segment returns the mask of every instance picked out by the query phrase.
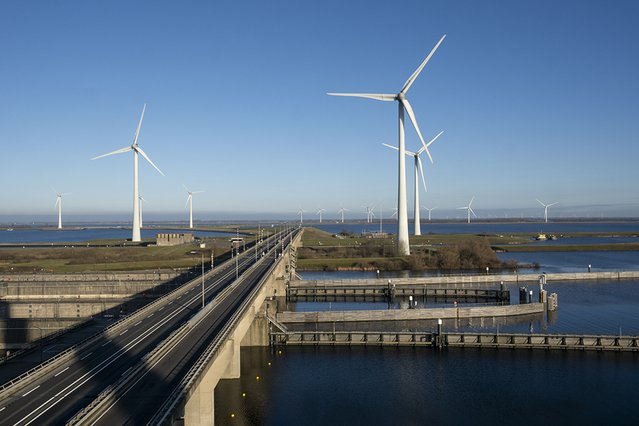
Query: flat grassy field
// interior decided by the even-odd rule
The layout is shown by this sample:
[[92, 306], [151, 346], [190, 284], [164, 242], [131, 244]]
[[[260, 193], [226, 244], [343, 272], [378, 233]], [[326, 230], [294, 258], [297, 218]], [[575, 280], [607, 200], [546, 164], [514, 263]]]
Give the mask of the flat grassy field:
[[[90, 248], [78, 246], [73, 247], [33, 248], [12, 248], [0, 249], [0, 273], [15, 273], [34, 272], [61, 273], [140, 270], [187, 268], [201, 264], [201, 251], [206, 261], [210, 261], [211, 248], [213, 243], [208, 240], [206, 248], [202, 249], [196, 244], [191, 244], [167, 247], [150, 246], [146, 247], [94, 247]], [[230, 247], [224, 238], [215, 244], [215, 256], [219, 256], [228, 251]]]

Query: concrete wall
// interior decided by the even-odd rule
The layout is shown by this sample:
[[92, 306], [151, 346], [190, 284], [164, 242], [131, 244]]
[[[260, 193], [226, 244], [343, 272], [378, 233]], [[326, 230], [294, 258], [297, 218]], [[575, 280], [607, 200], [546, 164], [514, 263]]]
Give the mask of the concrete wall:
[[530, 303], [532, 304], [497, 306], [467, 307], [449, 308], [410, 309], [388, 310], [342, 311], [306, 312], [284, 312], [277, 314], [277, 320], [282, 323], [295, 323], [336, 322], [379, 321], [398, 321], [428, 319], [471, 318], [525, 315], [543, 313], [545, 308], [543, 303]]
[[64, 282], [73, 282], [110, 281], [114, 282], [127, 281], [167, 281], [174, 278], [180, 274], [173, 272], [160, 271], [162, 272], [140, 272], [122, 273], [116, 272], [94, 273], [58, 274], [0, 274], [0, 281], [13, 282], [55, 282], [59, 281]]
[[[474, 275], [463, 275], [432, 277], [406, 278], [391, 278], [392, 283], [398, 285], [431, 285], [454, 284], [490, 284], [499, 285], [501, 281], [505, 283], [522, 282], [538, 282], [541, 272], [532, 274]], [[606, 280], [635, 279], [639, 278], [639, 271], [619, 271], [615, 272], [554, 273], [546, 274], [546, 278], [547, 282], [555, 281], [576, 280]], [[389, 278], [382, 279], [344, 280], [304, 280], [292, 281], [289, 286], [293, 287], [314, 286], [341, 286], [345, 285], [354, 286], [374, 286], [387, 285]]]

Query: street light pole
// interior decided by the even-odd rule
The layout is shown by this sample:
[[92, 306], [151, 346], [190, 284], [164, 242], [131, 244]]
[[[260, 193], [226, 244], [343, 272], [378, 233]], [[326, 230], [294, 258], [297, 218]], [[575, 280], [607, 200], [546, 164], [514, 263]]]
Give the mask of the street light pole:
[[202, 308], [204, 308], [205, 302], [205, 288], [204, 271], [204, 267], [203, 252], [201, 252], [202, 262], [202, 266], [201, 264], [202, 270]]

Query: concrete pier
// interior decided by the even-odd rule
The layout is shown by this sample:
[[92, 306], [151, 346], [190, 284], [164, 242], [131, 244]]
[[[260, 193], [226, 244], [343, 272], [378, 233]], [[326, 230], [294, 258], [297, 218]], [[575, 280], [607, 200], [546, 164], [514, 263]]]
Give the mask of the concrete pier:
[[331, 311], [309, 312], [282, 312], [277, 314], [276, 320], [283, 324], [297, 323], [348, 322], [375, 321], [395, 321], [418, 320], [474, 318], [527, 315], [534, 314], [542, 314], [546, 309], [543, 303], [530, 303], [521, 305], [488, 306], [443, 308], [413, 309], [372, 310], [356, 311]]

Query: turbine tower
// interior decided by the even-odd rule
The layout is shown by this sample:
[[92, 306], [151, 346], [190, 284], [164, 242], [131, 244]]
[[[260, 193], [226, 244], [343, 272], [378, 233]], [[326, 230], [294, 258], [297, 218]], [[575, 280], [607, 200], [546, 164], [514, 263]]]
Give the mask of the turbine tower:
[[467, 206], [459, 207], [456, 209], [463, 209], [467, 210], [467, 221], [470, 225], [471, 221], [471, 213], [476, 219], [477, 217], [471, 206], [474, 199], [474, 195]]
[[187, 187], [183, 185], [188, 194], [187, 199], [185, 206], [189, 205], [189, 228], [193, 230], [193, 194], [203, 193], [205, 191], [189, 191]]
[[301, 208], [300, 208], [297, 213], [300, 217], [300, 224], [303, 224], [303, 214], [305, 211]]
[[548, 212], [548, 208], [557, 204], [559, 203], [557, 202], [549, 204], [545, 204], [541, 201], [539, 199], [535, 199], [544, 207], [544, 219], [546, 224], [548, 221], [548, 215], [547, 217]]
[[342, 207], [338, 210], [338, 212], [336, 213], [341, 214], [341, 223], [344, 223], [344, 212], [349, 210]]
[[139, 199], [138, 172], [138, 153], [146, 160], [164, 177], [164, 174], [151, 160], [142, 149], [138, 146], [138, 139], [141, 126], [144, 116], [146, 105], [145, 103], [143, 109], [138, 126], [135, 132], [133, 142], [131, 146], [119, 149], [115, 151], [92, 158], [90, 159], [93, 160], [112, 155], [133, 151], [134, 155], [134, 173], [133, 214], [132, 237], [132, 242], [141, 242], [140, 229]]
[[[405, 156], [404, 125], [404, 111], [406, 111], [421, 141], [425, 145], [421, 132], [418, 125], [412, 108], [406, 97], [406, 94], [427, 63], [443, 41], [446, 36], [445, 34], [439, 41], [420, 65], [407, 80], [399, 93], [395, 94], [346, 93], [328, 93], [328, 95], [339, 96], [360, 97], [383, 101], [398, 101], [398, 107], [398, 205], [398, 247], [400, 255], [410, 255], [406, 193]], [[426, 150], [430, 159], [431, 156], [427, 149]]]
[[62, 229], [62, 197], [67, 195], [71, 195], [71, 193], [58, 193], [53, 187], [52, 189], [56, 195], [56, 201], [54, 206], [58, 208], [58, 229]]
[[317, 211], [316, 215], [319, 215], [319, 223], [322, 223], [322, 213], [326, 211], [325, 209], [321, 208]]
[[431, 212], [436, 209], [437, 209], [437, 207], [429, 208], [424, 206], [422, 207], [428, 211], [428, 220], [430, 223], [431, 219]]
[[[414, 157], [414, 217], [415, 225], [414, 235], [421, 235], [421, 226], [419, 198], [419, 177], [420, 173], [425, 192], [427, 192], [427, 188], [423, 171], [423, 165], [420, 156], [443, 132], [443, 131], [422, 147], [416, 152], [405, 150], [406, 155]], [[392, 149], [398, 150], [398, 148], [384, 143], [383, 145]]]
[[142, 196], [138, 196], [139, 204], [139, 220], [140, 228], [143, 228], [143, 217], [142, 208], [143, 202], [147, 202], [146, 201]]

